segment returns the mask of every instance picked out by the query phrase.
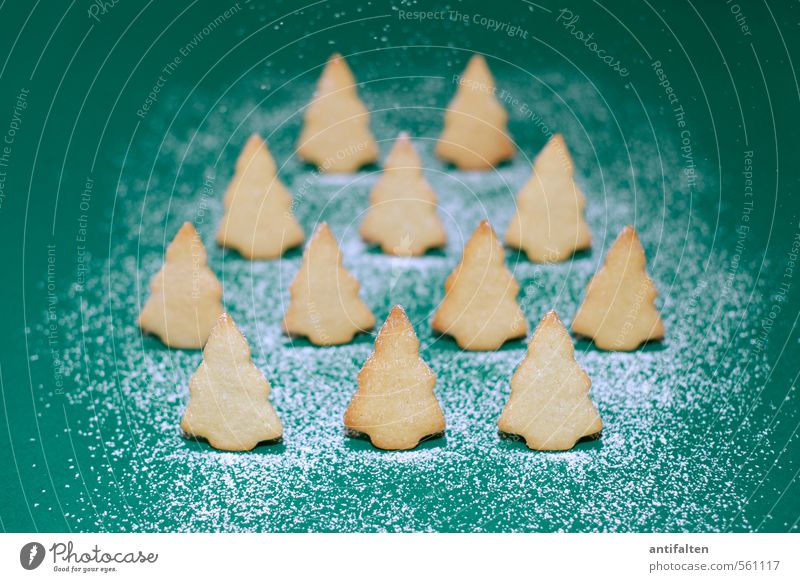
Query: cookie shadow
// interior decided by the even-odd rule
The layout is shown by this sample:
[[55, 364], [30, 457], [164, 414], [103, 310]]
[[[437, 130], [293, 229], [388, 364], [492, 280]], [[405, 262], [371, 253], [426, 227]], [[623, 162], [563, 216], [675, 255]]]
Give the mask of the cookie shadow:
[[506, 246], [506, 258], [510, 264], [530, 264], [545, 267], [562, 264], [573, 261], [577, 261], [591, 258], [592, 254], [592, 248], [586, 249], [578, 250], [564, 260], [547, 262], [533, 261], [528, 258], [527, 254], [524, 250]]
[[343, 346], [365, 344], [373, 345], [375, 339], [375, 335], [373, 331], [360, 332], [349, 342], [340, 344], [322, 345], [316, 344], [310, 341], [308, 337], [283, 333], [281, 345], [286, 348], [306, 348], [329, 349]]
[[438, 349], [446, 351], [450, 351], [472, 353], [483, 353], [500, 352], [524, 349], [526, 348], [525, 337], [508, 340], [498, 348], [494, 350], [467, 350], [460, 347], [452, 336], [445, 334], [440, 334], [435, 331], [429, 348], [434, 346]]
[[443, 257], [447, 256], [446, 247], [433, 248], [429, 249], [424, 253], [420, 255], [407, 256], [403, 255], [395, 255], [384, 252], [379, 244], [375, 244], [367, 243], [366, 253], [372, 255], [380, 255], [385, 256], [388, 258], [405, 259], [409, 260], [422, 259], [426, 257]]
[[230, 451], [213, 448], [205, 437], [200, 437], [191, 435], [181, 432], [182, 441], [187, 449], [194, 452], [226, 453], [239, 454], [245, 454], [260, 453], [272, 455], [276, 455], [283, 454], [286, 450], [286, 446], [282, 437], [275, 439], [261, 441], [252, 449], [244, 451]]
[[645, 342], [633, 350], [609, 350], [598, 347], [592, 339], [581, 336], [574, 336], [575, 340], [574, 346], [576, 351], [583, 352], [612, 353], [626, 353], [633, 354], [639, 352], [647, 353], [663, 351], [667, 349], [667, 345], [664, 340], [651, 340]]
[[500, 448], [504, 450], [509, 450], [526, 451], [534, 453], [547, 453], [554, 454], [585, 451], [600, 451], [604, 447], [602, 436], [602, 431], [597, 433], [580, 438], [572, 448], [565, 450], [556, 450], [538, 451], [529, 448], [522, 436], [511, 433], [506, 433], [502, 431], [498, 431], [498, 435], [500, 439]]
[[363, 451], [367, 450], [384, 453], [391, 453], [441, 449], [446, 448], [447, 442], [446, 431], [442, 431], [422, 438], [415, 448], [403, 450], [391, 450], [379, 448], [372, 444], [371, 438], [365, 433], [345, 428], [344, 433], [344, 445], [347, 450], [354, 451]]

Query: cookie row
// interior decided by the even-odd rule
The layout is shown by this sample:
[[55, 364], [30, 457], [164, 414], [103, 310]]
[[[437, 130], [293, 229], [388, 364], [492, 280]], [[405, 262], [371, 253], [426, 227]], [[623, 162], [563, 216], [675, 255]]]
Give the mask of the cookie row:
[[[506, 265], [503, 247], [488, 222], [483, 220], [465, 245], [461, 260], [444, 282], [445, 294], [432, 319], [434, 331], [452, 336], [460, 347], [467, 350], [495, 350], [508, 340], [526, 337], [528, 331], [526, 318], [517, 301], [520, 286]], [[634, 228], [629, 226], [624, 229], [607, 254], [603, 265], [587, 285], [583, 301], [572, 322], [574, 333], [592, 339], [599, 348], [610, 350], [633, 350], [646, 341], [664, 338], [664, 326], [654, 302], [658, 292], [646, 271], [646, 258]], [[326, 223], [321, 223], [306, 246], [300, 267], [290, 287], [290, 301], [283, 320], [284, 331], [291, 335], [307, 337], [313, 344], [327, 346], [349, 343], [357, 333], [372, 330], [376, 317], [360, 296], [360, 284], [344, 266], [342, 254], [335, 237]], [[137, 321], [143, 331], [155, 334], [169, 347], [197, 349], [203, 346], [223, 309], [221, 284], [208, 265], [206, 250], [193, 224], [186, 222], [167, 249], [165, 263], [151, 281], [150, 294]]]
[[[434, 393], [436, 376], [419, 355], [419, 340], [403, 308], [398, 305], [393, 308], [377, 336], [374, 349], [358, 375], [358, 387], [344, 414], [343, 425], [353, 436], [365, 435], [375, 447], [390, 450], [414, 449], [422, 440], [445, 433], [445, 417]], [[500, 433], [521, 436], [529, 448], [537, 450], [568, 450], [581, 438], [598, 434], [602, 428], [602, 421], [589, 395], [591, 380], [575, 360], [571, 338], [555, 312], [551, 311], [542, 319], [529, 344], [527, 354], [514, 373], [511, 382], [511, 392], [497, 424]], [[181, 422], [181, 428], [187, 436], [206, 439], [213, 448], [231, 451], [247, 451], [264, 442], [273, 442], [283, 437], [283, 426], [269, 399], [271, 385], [251, 360], [249, 345], [229, 315], [224, 312], [212, 330], [203, 352], [203, 361], [189, 381], [189, 401]]]
[[[358, 96], [356, 79], [342, 56], [337, 53], [330, 57], [317, 84], [314, 95], [305, 112], [303, 128], [297, 144], [297, 153], [300, 158], [319, 167], [322, 172], [352, 172], [367, 164], [377, 162], [379, 153], [377, 144], [369, 128], [369, 111]], [[462, 75], [457, 78], [458, 89], [445, 114], [444, 129], [436, 147], [437, 156], [461, 169], [476, 170], [489, 170], [514, 156], [515, 148], [507, 129], [508, 114], [496, 96], [495, 81], [482, 55], [473, 55]]]

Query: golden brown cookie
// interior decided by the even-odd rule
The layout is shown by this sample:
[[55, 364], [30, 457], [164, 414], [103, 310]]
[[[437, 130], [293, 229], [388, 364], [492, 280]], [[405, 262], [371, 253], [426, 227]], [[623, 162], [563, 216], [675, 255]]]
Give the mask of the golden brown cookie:
[[573, 179], [574, 165], [562, 135], [555, 133], [535, 159], [532, 176], [519, 193], [517, 199], [517, 210], [506, 232], [506, 242], [511, 246], [525, 251], [530, 261], [543, 262], [559, 262], [571, 257], [576, 251], [590, 248], [592, 239], [590, 230], [584, 217], [585, 197]]
[[224, 197], [225, 212], [217, 234], [217, 242], [221, 245], [235, 250], [248, 259], [272, 259], [280, 257], [285, 250], [302, 244], [305, 235], [292, 212], [292, 196], [278, 177], [274, 160], [265, 143], [257, 134], [252, 134], [248, 140], [236, 163], [236, 170]]
[[300, 269], [290, 287], [290, 303], [284, 319], [284, 330], [289, 334], [308, 337], [311, 342], [318, 345], [335, 345], [350, 342], [357, 333], [372, 329], [375, 324], [375, 317], [359, 296], [360, 284], [343, 266], [342, 255], [336, 240], [326, 223], [321, 223], [306, 247]]
[[647, 275], [645, 254], [635, 230], [632, 226], [626, 226], [609, 251], [602, 267], [594, 276], [587, 286], [584, 300], [572, 323], [572, 330], [577, 334], [591, 338], [600, 349], [626, 351], [633, 350], [646, 341], [664, 338], [664, 326], [654, 302], [658, 293], [654, 283]]
[[555, 311], [550, 311], [540, 322], [529, 344], [526, 356], [514, 372], [511, 382], [511, 393], [498, 422], [498, 426], [501, 432], [523, 437], [528, 447], [537, 450], [567, 450], [573, 447], [579, 439], [599, 433], [603, 426], [597, 410], [589, 395], [591, 380], [574, 358], [574, 350], [571, 338]]
[[376, 448], [395, 450], [405, 450], [415, 448], [423, 438], [445, 431], [445, 419], [434, 392], [436, 377], [419, 355], [419, 341], [409, 320], [401, 306], [397, 305], [393, 309], [381, 329], [375, 342], [375, 350], [364, 365], [358, 376], [358, 389], [344, 414], [344, 424], [350, 430], [368, 435]]
[[369, 127], [369, 112], [358, 96], [355, 78], [342, 56], [337, 53], [330, 57], [319, 80], [312, 100], [305, 112], [303, 129], [298, 142], [297, 151], [300, 158], [316, 165], [324, 172], [352, 172], [364, 165], [378, 161], [379, 150]]
[[436, 156], [465, 170], [489, 170], [501, 162], [512, 158], [515, 152], [515, 147], [508, 133], [507, 126], [508, 115], [495, 94], [495, 81], [482, 55], [474, 55], [462, 75], [458, 80], [458, 88], [445, 113], [444, 129], [436, 146]]
[[398, 137], [386, 161], [384, 171], [370, 194], [370, 207], [359, 231], [366, 242], [380, 245], [384, 253], [401, 256], [423, 255], [428, 249], [443, 246], [446, 242], [446, 234], [436, 211], [437, 199], [434, 191], [424, 177], [420, 160], [407, 133], [403, 132]]
[[435, 313], [432, 325], [437, 332], [452, 335], [461, 348], [469, 350], [493, 350], [499, 348], [506, 340], [524, 337], [527, 332], [527, 322], [516, 300], [519, 289], [519, 285], [505, 265], [504, 251], [489, 223], [483, 220], [465, 246], [462, 260], [446, 280], [444, 299]]
[[143, 331], [157, 335], [165, 345], [175, 348], [200, 349], [205, 343], [212, 328], [223, 311], [221, 300], [223, 287], [208, 266], [207, 254], [199, 235], [191, 223], [186, 222], [182, 226], [166, 251], [164, 266], [150, 281], [150, 294], [140, 314], [137, 322]]
[[254, 448], [258, 443], [279, 439], [283, 432], [282, 424], [269, 399], [271, 386], [262, 373], [252, 362], [250, 348], [246, 340], [228, 314], [223, 313], [213, 329], [203, 352], [203, 361], [189, 381], [189, 401], [181, 422], [181, 428], [187, 435], [204, 438], [216, 449], [231, 451], [245, 451]]

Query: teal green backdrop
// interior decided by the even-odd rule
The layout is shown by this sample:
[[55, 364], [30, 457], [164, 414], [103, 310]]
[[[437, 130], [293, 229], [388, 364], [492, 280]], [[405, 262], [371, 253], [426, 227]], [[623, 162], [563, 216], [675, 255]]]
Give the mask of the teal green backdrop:
[[[451, 2], [180, 2], [14, 2], [0, 3], [0, 243], [2, 276], [0, 348], [0, 530], [14, 531], [796, 531], [800, 520], [798, 369], [800, 210], [798, 199], [798, 4], [786, 2]], [[605, 424], [602, 437], [564, 453], [540, 453], [498, 437], [495, 423], [508, 394], [510, 375], [525, 353], [525, 341], [511, 342], [496, 352], [467, 354], [429, 329], [432, 315], [468, 235], [486, 217], [503, 234], [533, 157], [553, 131], [563, 132], [573, 154], [594, 238], [592, 250], [557, 265], [537, 265], [509, 249], [506, 261], [523, 288], [519, 298], [531, 330], [549, 308], [570, 323], [587, 282], [623, 225], [634, 224], [642, 237], [667, 329], [666, 340], [631, 353], [608, 353], [576, 340], [576, 357], [593, 380], [592, 394]], [[410, 452], [381, 452], [344, 435], [340, 421], [374, 337], [366, 334], [347, 346], [323, 349], [282, 335], [279, 325], [302, 253], [291, 250], [281, 261], [250, 262], [213, 244], [223, 194], [241, 144], [256, 130], [268, 140], [307, 236], [325, 219], [340, 240], [346, 265], [362, 284], [362, 295], [381, 322], [395, 303], [405, 305], [422, 342], [422, 355], [438, 376], [436, 390], [448, 422], [447, 434]], [[224, 303], [251, 342], [254, 360], [273, 385], [272, 399], [286, 427], [283, 443], [240, 454], [221, 453], [181, 437], [178, 425], [200, 352], [171, 350], [139, 332], [134, 322], [167, 243], [186, 219], [196, 223], [224, 289]], [[304, 110], [325, 60], [335, 50], [347, 56], [384, 157], [399, 130], [410, 132], [437, 195], [449, 238], [447, 248], [416, 259], [390, 258], [362, 244], [357, 232], [379, 165], [348, 176], [321, 176], [293, 156]], [[458, 76], [473, 52], [487, 56], [519, 151], [512, 162], [481, 174], [457, 171], [436, 159], [432, 151]]]

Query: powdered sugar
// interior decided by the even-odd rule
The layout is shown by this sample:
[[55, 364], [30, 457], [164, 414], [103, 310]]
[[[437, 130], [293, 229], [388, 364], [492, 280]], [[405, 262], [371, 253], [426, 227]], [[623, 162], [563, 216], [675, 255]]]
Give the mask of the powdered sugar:
[[[588, 198], [587, 219], [595, 235], [593, 251], [557, 265], [537, 265], [509, 250], [507, 263], [522, 287], [519, 299], [531, 328], [553, 307], [568, 324], [606, 249], [624, 224], [636, 222], [650, 261], [649, 270], [661, 292], [667, 340], [634, 353], [606, 353], [579, 341], [575, 356], [593, 380], [592, 396], [604, 422], [603, 436], [565, 453], [536, 453], [497, 436], [496, 421], [509, 392], [509, 378], [526, 350], [523, 342], [511, 342], [496, 352], [465, 353], [430, 330], [430, 316], [443, 295], [444, 279], [458, 261], [463, 244], [480, 220], [487, 217], [501, 234], [514, 211], [514, 194], [529, 176], [531, 151], [493, 173], [465, 173], [448, 170], [432, 157], [432, 141], [418, 138], [415, 143], [439, 200], [449, 241], [445, 251], [414, 259], [386, 257], [365, 246], [356, 233], [375, 175], [318, 176], [289, 156], [298, 123], [293, 105], [261, 107], [244, 97], [225, 114], [199, 119], [197, 136], [167, 134], [150, 180], [141, 175], [121, 197], [110, 260], [93, 260], [84, 293], [67, 299], [78, 308], [60, 324], [71, 331], [63, 356], [69, 406], [92, 412], [80, 415], [73, 426], [91, 445], [98, 469], [80, 475], [87, 492], [67, 510], [77, 529], [225, 531], [553, 531], [717, 530], [749, 527], [742, 517], [729, 523], [743, 503], [742, 485], [750, 479], [741, 462], [756, 443], [747, 415], [747, 386], [764, 378], [766, 362], [750, 353], [726, 353], [730, 339], [717, 317], [742, 318], [742, 300], [755, 283], [739, 272], [724, 297], [715, 292], [726, 282], [725, 256], [708, 257], [707, 225], [683, 211], [689, 205], [673, 193], [668, 209], [659, 195], [663, 169], [679, 163], [676, 149], [662, 143], [659, 157], [647, 136], [634, 134], [629, 151], [640, 190], [630, 186], [631, 170], [624, 159], [593, 167], [592, 148], [616, 141], [610, 129], [584, 144], [566, 112], [537, 94], [532, 90], [539, 114], [564, 128], [576, 158], [578, 179]], [[295, 211], [308, 236], [319, 221], [327, 220], [340, 242], [346, 267], [361, 281], [363, 297], [382, 323], [393, 304], [403, 304], [419, 336], [422, 356], [438, 376], [436, 391], [447, 419], [447, 435], [407, 452], [383, 452], [344, 435], [341, 417], [353, 392], [360, 367], [372, 351], [372, 335], [362, 335], [349, 345], [324, 349], [285, 336], [280, 329], [290, 283], [300, 264], [300, 252], [289, 252], [281, 261], [249, 262], [211, 243], [221, 212], [221, 196], [245, 129], [239, 125], [276, 131], [267, 137], [282, 176], [296, 196]], [[209, 251], [210, 265], [224, 283], [224, 303], [251, 343], [254, 361], [273, 385], [272, 399], [285, 427], [284, 443], [240, 454], [218, 452], [183, 438], [177, 428], [186, 402], [188, 378], [200, 362], [201, 353], [168, 350], [153, 338], [142, 338], [134, 322], [150, 278], [160, 265], [164, 243], [183, 219], [195, 221]], [[584, 84], [553, 77], [550, 85], [563, 88], [576, 113], [601, 118], [608, 113]], [[399, 129], [394, 112], [375, 112], [373, 128], [385, 152]], [[447, 84], [435, 79], [421, 82], [420, 105]], [[92, 490], [90, 477], [114, 480], [113, 495]], [[207, 175], [216, 176], [207, 196], [188, 185]], [[137, 149], [150, 147], [155, 137], [146, 134], [134, 147], [127, 165], [137, 164]], [[526, 95], [526, 82], [506, 82], [510, 90]], [[303, 85], [289, 103], [301, 103], [311, 87]], [[367, 92], [372, 103], [383, 95], [375, 88]], [[438, 120], [439, 112], [417, 114]], [[523, 119], [511, 131], [525, 131]], [[756, 307], [746, 317], [758, 318]]]

